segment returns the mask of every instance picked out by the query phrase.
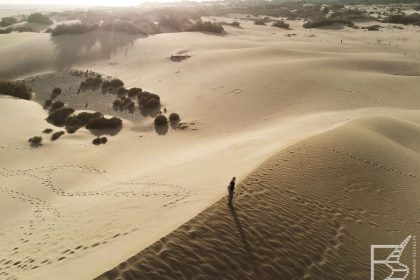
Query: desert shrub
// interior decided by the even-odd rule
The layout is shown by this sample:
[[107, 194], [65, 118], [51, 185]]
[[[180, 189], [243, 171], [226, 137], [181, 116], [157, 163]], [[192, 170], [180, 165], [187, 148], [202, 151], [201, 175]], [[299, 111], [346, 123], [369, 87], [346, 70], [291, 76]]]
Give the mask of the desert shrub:
[[38, 147], [42, 145], [42, 137], [38, 136], [35, 136], [29, 139], [28, 140], [28, 141], [32, 147]]
[[380, 25], [374, 25], [366, 27], [367, 30], [370, 31], [379, 31], [381, 27]]
[[54, 129], [48, 128], [45, 129], [41, 132], [48, 134], [54, 131], [52, 130]]
[[176, 126], [181, 120], [179, 115], [176, 113], [171, 113], [169, 116], [169, 121], [172, 126]]
[[64, 102], [60, 101], [55, 101], [51, 104], [50, 111], [51, 112], [60, 108], [64, 107]]
[[18, 22], [18, 20], [16, 18], [12, 17], [3, 17], [0, 23], [0, 26], [3, 27], [8, 27], [6, 26], [12, 25]]
[[96, 118], [100, 118], [104, 116], [99, 112], [90, 113], [88, 112], [82, 112], [78, 114], [77, 113], [77, 117], [79, 121], [83, 124], [83, 126], [87, 125], [87, 123], [91, 120]]
[[84, 82], [83, 80], [80, 85], [80, 89], [84, 90], [88, 90], [88, 89], [92, 90], [96, 90], [100, 88], [102, 84], [103, 80], [101, 76], [99, 75], [96, 76], [87, 78]]
[[107, 138], [105, 137], [98, 137], [96, 138], [91, 142], [95, 145], [106, 144], [107, 142]]
[[62, 92], [61, 88], [54, 88], [53, 90], [50, 98], [53, 99], [54, 99], [59, 96]]
[[75, 133], [77, 130], [85, 125], [83, 121], [76, 116], [71, 116], [67, 118], [65, 128], [68, 133], [71, 134]]
[[114, 88], [118, 88], [124, 86], [124, 84], [122, 80], [118, 79], [112, 79], [110, 82], [110, 86]]
[[128, 91], [128, 97], [133, 98], [133, 97], [137, 98], [138, 96], [142, 91], [142, 89], [140, 88], [132, 87], [134, 88], [130, 88]]
[[51, 136], [51, 141], [54, 141], [61, 137], [64, 133], [65, 135], [65, 132], [63, 131], [56, 131], [58, 132], [54, 132]]
[[122, 101], [120, 99], [116, 99], [115, 101], [114, 99], [113, 105], [113, 109], [116, 110], [120, 110], [120, 105], [121, 107]]
[[94, 118], [88, 121], [87, 125], [86, 123], [86, 128], [90, 130], [93, 129], [97, 130], [114, 129], [120, 129], [122, 126], [122, 120], [118, 118], [114, 117], [107, 119], [104, 117], [97, 117], [99, 118]]
[[172, 14], [163, 14], [158, 18], [158, 22], [159, 26], [163, 26], [171, 28], [174, 32], [175, 31], [179, 32], [184, 31], [185, 25], [187, 23], [185, 19], [179, 16]]
[[354, 25], [351, 21], [347, 20], [333, 19], [325, 18], [323, 19], [322, 19], [314, 21], [310, 21], [303, 24], [303, 27], [307, 29], [312, 28], [318, 28], [328, 26], [335, 24], [341, 24], [353, 27]]
[[127, 95], [128, 91], [126, 88], [122, 87], [118, 88], [117, 92], [117, 96], [120, 97], [125, 97]]
[[32, 89], [23, 81], [0, 81], [0, 94], [7, 95], [23, 99], [30, 100], [32, 97], [32, 93], [31, 95]]
[[128, 34], [137, 35], [143, 34], [146, 35], [146, 32], [145, 32], [138, 26], [130, 22], [118, 20], [119, 21], [111, 22], [107, 22], [102, 24], [101, 27], [103, 29], [113, 31], [123, 32]]
[[291, 26], [287, 23], [283, 21], [275, 21], [272, 25], [272, 26], [280, 28], [289, 29], [290, 27]]
[[111, 88], [111, 84], [109, 80], [105, 80], [105, 82], [104, 80], [101, 86], [101, 92], [103, 93], [107, 93]]
[[81, 34], [90, 32], [98, 29], [100, 27], [99, 26], [95, 24], [81, 23], [76, 23], [74, 24], [60, 24], [58, 25], [53, 29], [50, 32], [52, 36], [58, 36], [64, 34]]
[[31, 23], [38, 23], [45, 24], [49, 25], [53, 23], [47, 16], [42, 14], [43, 13], [33, 13], [29, 15], [27, 21]]
[[233, 27], [240, 28], [240, 23], [236, 21], [232, 21], [234, 22], [223, 22], [222, 25], [232, 26]]
[[45, 110], [49, 108], [51, 106], [52, 102], [52, 100], [48, 99], [46, 100], [45, 101], [43, 107]]
[[166, 126], [168, 123], [168, 118], [167, 120], [166, 116], [162, 115], [158, 115], [154, 120], [154, 125], [157, 126]]
[[188, 30], [189, 31], [195, 32], [196, 31], [201, 32], [205, 32], [216, 33], [220, 34], [224, 33], [224, 29], [220, 24], [213, 22], [208, 21], [202, 22], [204, 21], [199, 20], [191, 26]]
[[46, 120], [50, 123], [56, 126], [64, 126], [66, 123], [67, 118], [72, 114], [74, 113], [74, 109], [69, 107], [63, 107], [56, 110], [52, 111], [49, 115]]
[[254, 25], [266, 25], [267, 21], [264, 19], [257, 19], [254, 21]]
[[403, 14], [393, 15], [391, 15], [384, 19], [384, 22], [398, 24], [410, 25], [408, 24], [420, 26], [420, 14], [416, 13], [413, 14], [407, 15]]
[[8, 28], [4, 29], [0, 29], [0, 34], [7, 34], [12, 32], [12, 28]]
[[160, 98], [158, 95], [144, 91], [138, 95], [138, 104], [140, 109], [150, 110], [153, 109], [158, 109], [160, 106]]
[[355, 9], [344, 9], [342, 10], [334, 11], [329, 17], [329, 18], [339, 20], [345, 20], [347, 21], [356, 19], [365, 18], [367, 17], [366, 12], [361, 10]]

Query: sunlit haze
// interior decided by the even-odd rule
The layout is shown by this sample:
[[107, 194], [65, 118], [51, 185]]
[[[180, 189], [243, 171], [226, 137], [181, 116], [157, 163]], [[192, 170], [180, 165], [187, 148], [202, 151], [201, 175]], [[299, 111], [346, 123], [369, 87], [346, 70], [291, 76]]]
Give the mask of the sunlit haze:
[[131, 6], [138, 5], [145, 2], [162, 2], [158, 0], [156, 1], [132, 0], [117, 0], [119, 1], [113, 0], [63, 0], [59, 1], [49, 0], [13, 0], [15, 1], [7, 0], [0, 0], [0, 4], [21, 5], [58, 5], [73, 5], [96, 6], [98, 5], [103, 6]]

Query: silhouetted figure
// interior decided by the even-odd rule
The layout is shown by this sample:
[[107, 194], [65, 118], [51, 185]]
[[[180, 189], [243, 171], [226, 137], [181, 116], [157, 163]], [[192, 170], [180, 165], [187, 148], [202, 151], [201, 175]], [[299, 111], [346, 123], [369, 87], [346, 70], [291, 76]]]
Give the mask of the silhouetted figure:
[[235, 185], [236, 177], [233, 177], [229, 184], [228, 189], [228, 204], [231, 205], [232, 205], [234, 192], [235, 188]]

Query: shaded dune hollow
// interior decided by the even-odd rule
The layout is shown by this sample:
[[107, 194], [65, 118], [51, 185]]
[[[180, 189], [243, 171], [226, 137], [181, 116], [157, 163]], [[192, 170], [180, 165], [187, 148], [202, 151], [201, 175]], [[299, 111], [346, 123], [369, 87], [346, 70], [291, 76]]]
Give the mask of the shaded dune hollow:
[[[420, 211], [418, 186], [420, 181], [420, 142], [410, 142], [409, 138], [420, 133], [420, 124], [412, 120], [379, 117], [356, 120], [322, 134], [314, 136], [287, 148], [271, 158], [237, 185], [234, 207], [228, 207], [225, 197], [174, 231], [131, 258], [96, 278], [97, 280], [118, 279], [339, 279], [370, 279], [370, 244], [398, 244], [410, 234], [414, 234], [419, 224], [416, 220]], [[387, 276], [390, 272], [384, 267], [378, 269], [377, 276]], [[410, 263], [410, 255], [404, 253], [400, 261]], [[404, 133], [390, 133], [396, 128], [401, 128]]]

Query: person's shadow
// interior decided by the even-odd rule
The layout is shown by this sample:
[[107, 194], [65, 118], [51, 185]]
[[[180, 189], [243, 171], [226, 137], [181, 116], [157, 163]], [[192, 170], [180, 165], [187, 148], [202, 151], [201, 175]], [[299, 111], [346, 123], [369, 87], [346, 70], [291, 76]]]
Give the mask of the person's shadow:
[[240, 237], [244, 245], [245, 250], [247, 254], [247, 257], [250, 263], [253, 268], [255, 275], [257, 279], [260, 274], [259, 272], [258, 265], [256, 265], [256, 261], [254, 255], [252, 254], [252, 250], [250, 246], [247, 238], [237, 214], [234, 206], [229, 204], [229, 209], [230, 211], [236, 226], [240, 235]]

